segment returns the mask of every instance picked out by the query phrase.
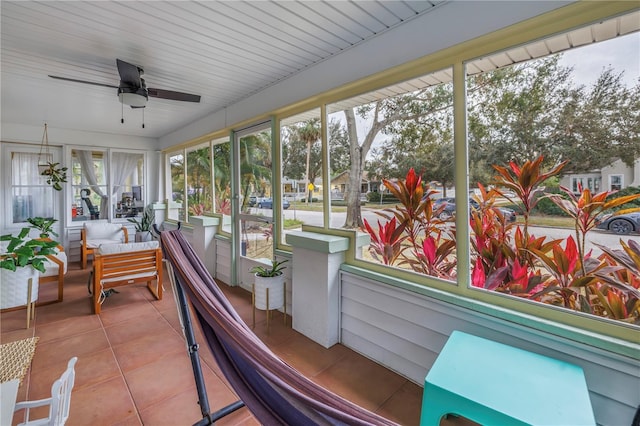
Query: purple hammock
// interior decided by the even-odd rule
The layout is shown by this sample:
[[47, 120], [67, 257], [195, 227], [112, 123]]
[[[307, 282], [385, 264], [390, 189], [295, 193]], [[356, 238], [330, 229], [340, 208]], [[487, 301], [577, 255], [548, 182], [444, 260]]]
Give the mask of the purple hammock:
[[[164, 254], [170, 265], [175, 281], [175, 289], [194, 372], [203, 419], [196, 424], [212, 424], [219, 419], [245, 405], [262, 425], [394, 425], [396, 424], [351, 402], [331, 392], [308, 379], [276, 356], [253, 332], [244, 322], [221, 291], [179, 229], [174, 231], [162, 231], [160, 236]], [[208, 345], [225, 377], [241, 400], [210, 414], [195, 340], [186, 299], [190, 302]]]

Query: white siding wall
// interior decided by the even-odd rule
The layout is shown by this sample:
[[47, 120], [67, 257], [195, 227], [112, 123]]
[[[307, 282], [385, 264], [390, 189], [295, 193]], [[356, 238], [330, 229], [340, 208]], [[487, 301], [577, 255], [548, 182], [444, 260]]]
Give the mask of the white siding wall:
[[[463, 308], [344, 272], [342, 272], [342, 314], [341, 323], [342, 343], [423, 386], [425, 377], [452, 330], [460, 330], [506, 344], [578, 365], [584, 369], [597, 422], [603, 425], [629, 425], [640, 400], [640, 368], [634, 360], [591, 347], [580, 343], [517, 325]], [[483, 360], [478, 360], [479, 369]], [[568, 394], [567, 404], [571, 398]]]
[[216, 250], [216, 278], [225, 283], [231, 285], [231, 240], [215, 238]]

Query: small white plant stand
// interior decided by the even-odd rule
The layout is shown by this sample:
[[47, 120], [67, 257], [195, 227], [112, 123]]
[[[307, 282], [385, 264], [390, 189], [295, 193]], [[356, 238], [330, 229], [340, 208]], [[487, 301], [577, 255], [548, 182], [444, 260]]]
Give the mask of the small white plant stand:
[[265, 277], [255, 276], [255, 281], [252, 287], [253, 328], [255, 328], [255, 309], [266, 310], [267, 326], [268, 330], [270, 325], [271, 310], [283, 308], [284, 312], [283, 315], [284, 323], [286, 326], [286, 299], [285, 274], [274, 277]]

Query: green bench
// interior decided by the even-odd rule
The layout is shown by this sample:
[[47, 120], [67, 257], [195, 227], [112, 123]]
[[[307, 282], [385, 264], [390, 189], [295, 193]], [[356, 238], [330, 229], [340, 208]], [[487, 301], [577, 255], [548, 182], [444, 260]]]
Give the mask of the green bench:
[[454, 330], [425, 379], [421, 419], [421, 426], [438, 426], [442, 417], [448, 414], [461, 416], [483, 425], [596, 425], [582, 367]]

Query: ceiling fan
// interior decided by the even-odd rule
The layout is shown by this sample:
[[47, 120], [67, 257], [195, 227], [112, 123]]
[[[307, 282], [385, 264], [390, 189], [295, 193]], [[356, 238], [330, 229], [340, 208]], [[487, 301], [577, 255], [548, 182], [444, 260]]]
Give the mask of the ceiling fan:
[[123, 105], [128, 105], [132, 108], [145, 108], [149, 96], [152, 97], [171, 100], [191, 102], [200, 102], [201, 96], [180, 92], [154, 88], [147, 88], [145, 81], [141, 76], [145, 72], [141, 67], [116, 59], [118, 71], [120, 76], [120, 83], [118, 86], [107, 84], [63, 77], [51, 75], [49, 77], [56, 79], [117, 89], [117, 94], [120, 101]]

